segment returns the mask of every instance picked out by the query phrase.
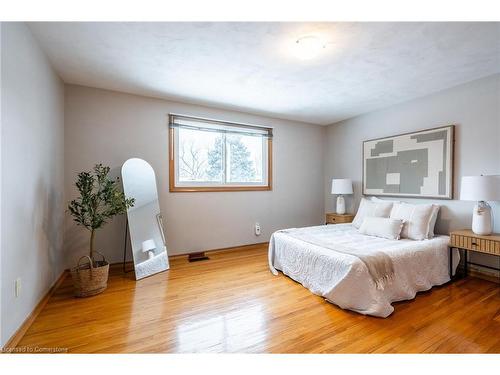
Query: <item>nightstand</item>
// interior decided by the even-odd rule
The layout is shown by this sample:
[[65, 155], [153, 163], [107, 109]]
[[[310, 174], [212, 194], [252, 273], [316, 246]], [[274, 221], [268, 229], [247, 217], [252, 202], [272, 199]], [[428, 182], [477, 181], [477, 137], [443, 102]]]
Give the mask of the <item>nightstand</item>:
[[458, 230], [450, 233], [449, 256], [449, 272], [450, 278], [452, 278], [453, 248], [456, 248], [464, 251], [464, 270], [465, 276], [467, 276], [468, 270], [468, 264], [476, 265], [482, 267], [488, 268], [493, 270], [500, 271], [500, 268], [497, 268], [478, 264], [468, 261], [468, 252], [470, 251], [500, 256], [500, 234], [494, 234], [486, 236], [478, 235], [472, 232], [472, 230]]
[[351, 214], [342, 214], [330, 213], [326, 213], [325, 225], [326, 224], [332, 224], [347, 223], [351, 223], [353, 220], [355, 215]]

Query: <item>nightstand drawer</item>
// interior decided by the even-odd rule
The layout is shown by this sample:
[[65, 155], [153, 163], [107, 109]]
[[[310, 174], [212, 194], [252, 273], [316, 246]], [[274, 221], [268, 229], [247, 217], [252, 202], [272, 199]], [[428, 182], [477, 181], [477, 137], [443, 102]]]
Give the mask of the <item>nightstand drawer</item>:
[[484, 238], [484, 236], [479, 237], [475, 237], [464, 235], [451, 233], [450, 246], [480, 252], [497, 255], [500, 255], [500, 241], [489, 239]]
[[333, 215], [326, 215], [326, 223], [330, 224], [334, 224], [337, 223], [336, 217]]
[[353, 221], [354, 215], [348, 214], [343, 214], [327, 213], [326, 216], [326, 224], [332, 224], [349, 223]]

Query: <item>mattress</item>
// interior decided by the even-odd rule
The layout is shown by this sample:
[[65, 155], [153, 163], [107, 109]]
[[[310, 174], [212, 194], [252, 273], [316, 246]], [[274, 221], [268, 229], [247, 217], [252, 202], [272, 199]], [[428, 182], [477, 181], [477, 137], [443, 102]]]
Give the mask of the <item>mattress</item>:
[[[272, 235], [269, 246], [269, 266], [272, 273], [278, 276], [278, 270], [303, 285], [313, 293], [320, 296], [342, 308], [352, 310], [362, 314], [380, 317], [387, 317], [394, 311], [393, 302], [413, 299], [417, 292], [428, 290], [434, 286], [443, 284], [449, 281], [449, 236], [436, 236], [431, 239], [419, 241], [405, 239], [393, 240], [363, 235], [349, 223], [311, 227], [304, 229], [320, 236], [328, 236], [329, 240], [343, 246], [372, 251], [383, 251], [391, 258], [394, 268], [394, 277], [382, 288], [377, 288], [364, 263], [356, 256], [339, 252], [295, 238], [286, 231], [278, 231]], [[455, 270], [459, 261], [459, 252], [455, 249], [453, 270]]]

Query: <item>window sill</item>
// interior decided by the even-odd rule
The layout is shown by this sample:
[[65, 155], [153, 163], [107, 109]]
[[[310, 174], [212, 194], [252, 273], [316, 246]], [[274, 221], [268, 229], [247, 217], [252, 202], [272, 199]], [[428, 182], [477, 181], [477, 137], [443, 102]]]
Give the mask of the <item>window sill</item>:
[[170, 186], [169, 189], [170, 192], [226, 192], [249, 191], [271, 191], [272, 187], [269, 185], [265, 186], [231, 186], [209, 187], [186, 187], [184, 186], [180, 187]]

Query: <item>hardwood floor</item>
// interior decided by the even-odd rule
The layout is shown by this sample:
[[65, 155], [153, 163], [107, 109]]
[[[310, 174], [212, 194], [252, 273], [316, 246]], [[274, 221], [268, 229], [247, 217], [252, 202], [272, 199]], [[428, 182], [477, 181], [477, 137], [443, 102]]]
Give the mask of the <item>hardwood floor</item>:
[[469, 278], [419, 294], [414, 301], [395, 303], [395, 312], [386, 319], [365, 316], [336, 307], [285, 276], [272, 276], [267, 267], [267, 248], [261, 245], [251, 248], [230, 252], [211, 253], [209, 261], [188, 263], [185, 257], [172, 259], [169, 271], [135, 282], [132, 272], [124, 275], [119, 267], [112, 270], [108, 289], [101, 295], [84, 299], [73, 299], [70, 278], [66, 279], [19, 343], [20, 347], [66, 348], [70, 352], [98, 353], [139, 352], [258, 352], [287, 353], [352, 353], [477, 352], [500, 353], [500, 286], [494, 283], [474, 278]]

